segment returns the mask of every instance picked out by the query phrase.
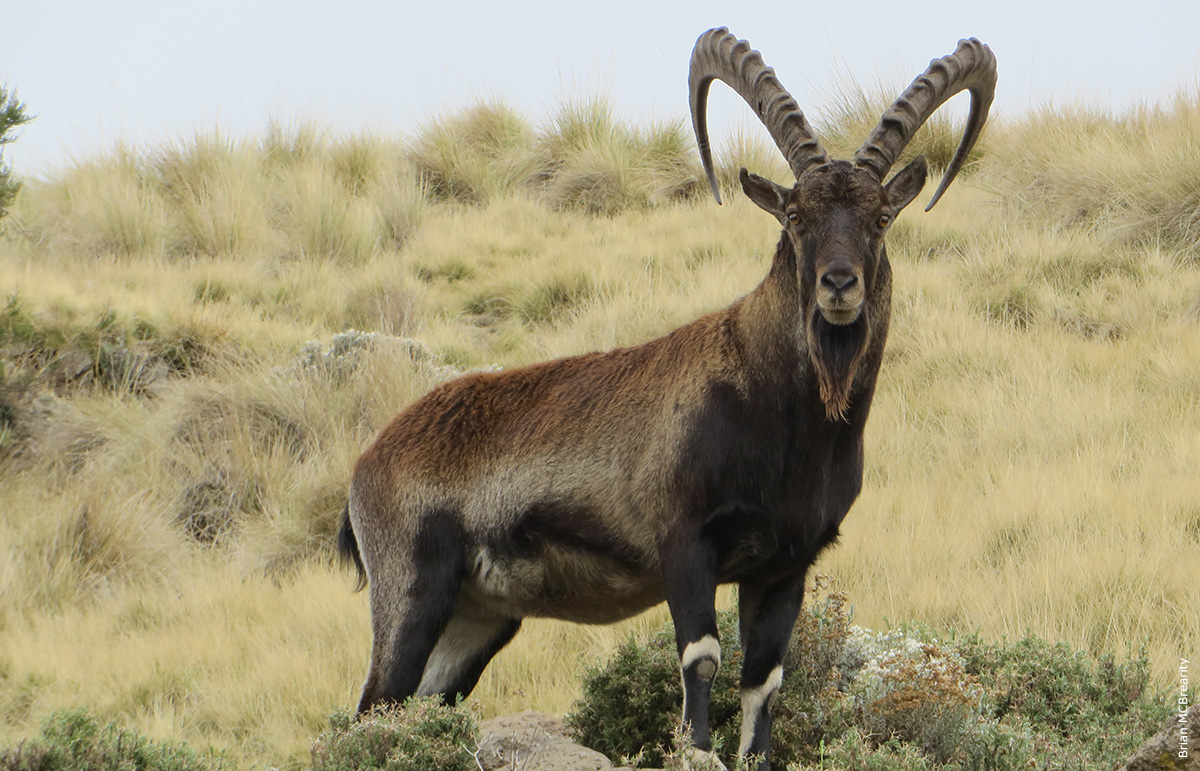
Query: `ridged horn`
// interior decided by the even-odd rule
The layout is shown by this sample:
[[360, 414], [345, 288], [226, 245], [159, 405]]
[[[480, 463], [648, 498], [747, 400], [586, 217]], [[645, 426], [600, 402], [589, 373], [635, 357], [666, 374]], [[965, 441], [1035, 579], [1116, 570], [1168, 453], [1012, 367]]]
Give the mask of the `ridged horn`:
[[751, 49], [747, 41], [739, 40], [724, 27], [710, 29], [699, 37], [692, 53], [689, 76], [690, 107], [697, 144], [710, 186], [718, 203], [721, 199], [711, 154], [706, 117], [706, 103], [710, 85], [714, 79], [720, 79], [732, 88], [744, 99], [767, 129], [797, 178], [811, 165], [828, 162], [828, 158], [796, 102], [777, 79], [773, 69], [765, 65], [759, 52]]
[[938, 188], [926, 209], [930, 210], [937, 202], [958, 173], [982, 131], [994, 94], [997, 75], [995, 58], [988, 46], [973, 38], [960, 40], [954, 53], [931, 62], [927, 70], [915, 79], [905, 92], [884, 112], [881, 121], [854, 157], [854, 164], [871, 172], [882, 182], [890, 169], [917, 131], [941, 105], [965, 89], [971, 92], [971, 106], [963, 136]]

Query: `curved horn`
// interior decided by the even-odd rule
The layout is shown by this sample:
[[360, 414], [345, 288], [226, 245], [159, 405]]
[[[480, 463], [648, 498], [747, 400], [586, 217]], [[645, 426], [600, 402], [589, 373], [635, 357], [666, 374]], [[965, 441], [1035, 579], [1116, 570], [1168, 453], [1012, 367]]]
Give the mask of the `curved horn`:
[[993, 99], [997, 75], [995, 58], [988, 46], [973, 38], [960, 41], [954, 53], [931, 62], [927, 70], [915, 79], [909, 87], [883, 114], [881, 121], [854, 157], [854, 164], [873, 173], [881, 182], [916, 132], [943, 103], [964, 89], [971, 92], [970, 113], [959, 145], [926, 211], [932, 208], [957, 175], [980, 134]]
[[706, 104], [709, 88], [714, 79], [720, 79], [736, 91], [747, 103], [766, 127], [797, 178], [811, 165], [827, 162], [828, 157], [816, 138], [798, 105], [776, 77], [773, 69], [765, 65], [759, 52], [751, 49], [747, 41], [739, 40], [723, 26], [703, 33], [696, 42], [690, 63], [689, 82], [691, 114], [698, 147], [710, 185], [717, 202], [721, 202], [707, 131]]

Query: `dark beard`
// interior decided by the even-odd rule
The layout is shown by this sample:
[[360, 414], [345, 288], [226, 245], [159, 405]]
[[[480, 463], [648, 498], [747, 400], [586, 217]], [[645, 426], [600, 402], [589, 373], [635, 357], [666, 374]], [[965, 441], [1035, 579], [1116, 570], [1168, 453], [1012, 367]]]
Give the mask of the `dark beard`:
[[850, 395], [854, 377], [865, 352], [869, 335], [869, 327], [865, 308], [854, 322], [844, 325], [835, 325], [826, 320], [818, 308], [814, 308], [807, 329], [810, 357], [817, 375], [821, 399], [825, 406], [827, 417], [831, 420], [845, 420], [850, 401]]

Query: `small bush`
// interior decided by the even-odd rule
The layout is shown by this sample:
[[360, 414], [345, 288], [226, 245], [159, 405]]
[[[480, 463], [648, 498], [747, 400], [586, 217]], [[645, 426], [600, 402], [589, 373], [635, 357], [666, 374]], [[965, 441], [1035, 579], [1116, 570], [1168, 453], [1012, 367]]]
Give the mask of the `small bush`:
[[478, 729], [474, 718], [462, 707], [446, 707], [436, 698], [410, 699], [401, 707], [382, 707], [357, 720], [348, 712], [335, 713], [330, 719], [330, 727], [315, 743], [312, 750], [313, 771], [473, 771], [478, 768], [474, 754], [479, 744]]
[[[604, 666], [588, 670], [583, 679], [582, 697], [573, 706], [567, 718], [568, 725], [581, 743], [612, 758], [641, 756], [642, 763], [651, 767], [662, 766], [665, 751], [670, 750], [672, 733], [678, 723], [682, 694], [679, 678], [679, 666], [671, 630], [663, 629], [650, 641], [640, 641], [632, 637], [626, 640]], [[713, 701], [736, 687], [736, 679], [730, 676], [728, 666], [724, 661], [713, 687]], [[722, 616], [723, 626], [728, 627], [727, 619]]]
[[[774, 708], [772, 763], [806, 769], [876, 769], [880, 771], [1012, 771], [1032, 766], [1080, 770], [1113, 767], [1153, 734], [1169, 712], [1167, 700], [1149, 687], [1149, 667], [1144, 657], [1118, 664], [1111, 656], [1096, 661], [1064, 644], [1053, 645], [1031, 637], [1012, 644], [983, 642], [975, 636], [946, 641], [922, 629], [893, 629], [876, 634], [852, 625], [844, 593], [810, 589], [806, 610], [800, 614], [784, 663], [784, 680]], [[651, 766], [667, 758], [679, 719], [682, 697], [673, 632], [668, 626], [648, 640], [628, 640], [605, 666], [590, 670], [568, 722], [581, 742], [612, 757], [637, 757]], [[740, 742], [739, 654], [734, 647], [737, 614], [727, 611], [718, 617], [723, 659], [712, 692], [710, 715], [714, 746], [729, 757]]]
[[1017, 713], [1039, 731], [1050, 731], [1062, 737], [1085, 739], [1120, 728], [1135, 736], [1149, 737], [1157, 728], [1162, 716], [1156, 706], [1159, 697], [1150, 686], [1149, 663], [1145, 656], [1118, 663], [1110, 653], [1096, 659], [1063, 643], [1054, 644], [1029, 636], [1010, 644], [987, 643], [972, 635], [957, 646], [964, 659], [967, 672], [976, 677], [986, 694], [984, 705], [990, 717], [1000, 718]]
[[933, 771], [937, 766], [912, 746], [898, 740], [889, 740], [879, 745], [877, 738], [869, 733], [853, 728], [838, 739], [818, 745], [816, 760], [810, 765], [803, 766], [801, 771], [841, 771], [848, 768], [857, 771]]
[[[26, 105], [18, 100], [15, 93], [0, 85], [0, 154], [5, 146], [17, 138], [10, 132], [29, 122], [34, 118], [26, 112]], [[0, 218], [4, 217], [20, 189], [20, 183], [11, 176], [11, 168], [0, 162]]]
[[219, 756], [199, 754], [182, 743], [152, 741], [137, 732], [121, 729], [110, 723], [102, 727], [82, 709], [53, 713], [44, 724], [40, 737], [0, 751], [0, 771], [124, 771], [131, 768], [140, 771], [217, 771], [230, 768]]
[[[583, 693], [568, 717], [568, 724], [582, 743], [612, 757], [633, 757], [641, 753], [644, 766], [661, 764], [672, 746], [672, 735], [679, 722], [682, 694], [673, 630], [668, 625], [647, 641], [628, 639], [606, 665], [588, 670], [583, 679]], [[844, 594], [834, 593], [817, 602], [818, 587], [809, 591], [810, 605], [798, 621], [785, 662], [784, 682], [776, 704], [772, 760], [782, 765], [810, 755], [803, 750], [806, 743], [818, 741], [831, 711], [819, 702], [818, 695], [825, 691], [834, 675], [849, 621]], [[738, 625], [736, 610], [719, 613], [718, 626], [723, 658], [711, 691], [710, 718], [714, 746], [735, 750], [740, 742], [740, 687], [741, 652], [737, 649]]]

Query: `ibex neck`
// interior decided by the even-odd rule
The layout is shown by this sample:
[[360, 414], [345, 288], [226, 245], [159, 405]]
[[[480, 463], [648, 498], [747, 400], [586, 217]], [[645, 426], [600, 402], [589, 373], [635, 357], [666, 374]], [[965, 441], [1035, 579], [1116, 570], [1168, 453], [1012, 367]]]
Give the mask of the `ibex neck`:
[[784, 235], [778, 244], [770, 272], [758, 286], [735, 305], [735, 321], [741, 349], [745, 352], [746, 364], [753, 369], [761, 370], [766, 377], [783, 377], [796, 374], [807, 365], [807, 345], [802, 320], [802, 297], [795, 257], [790, 240]]

